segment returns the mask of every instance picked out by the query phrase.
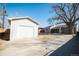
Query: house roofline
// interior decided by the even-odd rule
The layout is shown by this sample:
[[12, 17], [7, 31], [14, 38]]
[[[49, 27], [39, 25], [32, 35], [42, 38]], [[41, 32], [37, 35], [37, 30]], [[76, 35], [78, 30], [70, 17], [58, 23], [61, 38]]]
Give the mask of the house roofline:
[[34, 23], [38, 25], [40, 24], [35, 20], [28, 16], [24, 16], [26, 17], [9, 17], [8, 20], [11, 21], [20, 20], [24, 19], [28, 19]]

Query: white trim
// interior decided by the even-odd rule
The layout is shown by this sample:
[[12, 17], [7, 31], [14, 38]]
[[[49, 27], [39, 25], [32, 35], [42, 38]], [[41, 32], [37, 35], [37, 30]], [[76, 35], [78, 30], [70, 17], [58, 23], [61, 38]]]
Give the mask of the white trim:
[[25, 18], [24, 19], [29, 18], [28, 21], [30, 19], [32, 21], [37, 24], [39, 24], [37, 21], [28, 16], [24, 16], [26, 17], [9, 17], [9, 19], [8, 17], [9, 21], [15, 20], [19, 19], [18, 20], [21, 19], [19, 20], [24, 20], [22, 19]]

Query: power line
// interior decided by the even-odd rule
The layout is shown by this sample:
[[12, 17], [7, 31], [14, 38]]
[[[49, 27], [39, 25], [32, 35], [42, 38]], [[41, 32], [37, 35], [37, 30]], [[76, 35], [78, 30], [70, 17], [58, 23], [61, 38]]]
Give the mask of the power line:
[[5, 18], [6, 15], [7, 17], [6, 12], [6, 7], [4, 3], [2, 5], [1, 12], [0, 16], [2, 16], [2, 28], [5, 28], [4, 24]]

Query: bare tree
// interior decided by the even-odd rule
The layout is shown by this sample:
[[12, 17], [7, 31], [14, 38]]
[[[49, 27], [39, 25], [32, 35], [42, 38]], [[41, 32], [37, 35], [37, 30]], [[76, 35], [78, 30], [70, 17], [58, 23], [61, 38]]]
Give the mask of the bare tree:
[[56, 4], [52, 6], [52, 10], [55, 12], [55, 16], [50, 19], [53, 20], [58, 20], [63, 21], [60, 23], [65, 23], [66, 24], [68, 28], [69, 34], [73, 34], [74, 32], [74, 28], [76, 23], [79, 19], [78, 16], [79, 18], [79, 10], [78, 12], [79, 8], [79, 4], [77, 3], [64, 3], [62, 4]]

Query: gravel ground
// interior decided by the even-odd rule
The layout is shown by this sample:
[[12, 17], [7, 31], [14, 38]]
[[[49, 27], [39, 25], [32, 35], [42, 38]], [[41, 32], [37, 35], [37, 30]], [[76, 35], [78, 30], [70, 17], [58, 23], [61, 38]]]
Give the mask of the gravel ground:
[[50, 51], [53, 50], [55, 51], [57, 49], [68, 41], [74, 36], [71, 35], [39, 35], [39, 37], [34, 39], [22, 39], [17, 41], [9, 42], [11, 41], [6, 42], [8, 41], [1, 41], [0, 39], [1, 44], [0, 45], [0, 55], [3, 56], [43, 56]]

